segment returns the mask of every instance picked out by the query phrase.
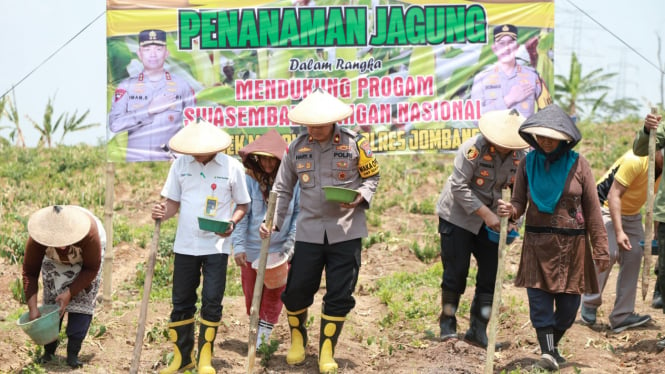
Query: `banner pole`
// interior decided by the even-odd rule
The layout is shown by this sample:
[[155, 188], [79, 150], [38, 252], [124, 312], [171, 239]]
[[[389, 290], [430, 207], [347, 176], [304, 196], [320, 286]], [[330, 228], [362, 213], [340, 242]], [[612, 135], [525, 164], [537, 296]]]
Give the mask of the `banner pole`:
[[112, 306], [112, 276], [114, 252], [113, 237], [113, 216], [115, 168], [113, 162], [107, 162], [106, 167], [105, 205], [104, 214], [104, 223], [106, 234], [106, 248], [104, 256], [103, 271], [103, 296], [102, 300], [105, 305]]

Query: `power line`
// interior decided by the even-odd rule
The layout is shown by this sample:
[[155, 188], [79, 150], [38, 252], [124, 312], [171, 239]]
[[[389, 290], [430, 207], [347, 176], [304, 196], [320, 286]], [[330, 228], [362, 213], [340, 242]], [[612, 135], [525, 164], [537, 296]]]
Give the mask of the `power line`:
[[620, 37], [614, 33], [609, 29], [594, 18], [570, 0], [566, 1], [578, 10], [614, 37], [619, 41], [649, 64], [662, 74], [665, 74], [665, 72], [658, 66], [652, 62], [638, 51], [631, 45], [626, 42]]
[[42, 66], [52, 58], [81, 34], [107, 12], [104, 10], [96, 17], [65, 43], [63, 44], [49, 56], [45, 59], [38, 65], [21, 79], [18, 83], [14, 84], [11, 88], [6, 91], [0, 97], [0, 101], [11, 91], [21, 84], [25, 80], [34, 73]]

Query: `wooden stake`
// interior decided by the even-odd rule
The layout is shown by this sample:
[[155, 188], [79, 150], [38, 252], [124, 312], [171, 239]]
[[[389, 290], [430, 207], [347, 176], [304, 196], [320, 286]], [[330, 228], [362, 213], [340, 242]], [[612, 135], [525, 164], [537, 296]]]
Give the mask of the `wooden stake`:
[[[264, 279], [270, 241], [270, 235], [267, 238], [263, 239], [260, 251], [259, 262], [254, 288], [253, 297], [250, 312], [250, 319], [248, 343], [248, 350], [247, 373], [250, 374], [253, 372], [256, 350], [257, 333], [260, 307], [262, 295]], [[272, 229], [277, 195], [275, 191], [270, 191], [265, 223], [268, 228]]]
[[149, 301], [156, 258], [159, 243], [161, 220], [155, 220], [154, 230], [151, 245], [148, 262], [145, 273], [144, 288], [143, 296], [138, 324], [137, 333], [134, 346], [133, 357], [130, 369], [130, 374], [136, 374], [138, 371], [144, 336], [148, 305]]
[[[653, 227], [653, 212], [654, 196], [655, 174], [656, 131], [652, 129], [649, 133], [648, 154], [648, 175], [647, 198], [646, 206], [645, 229], [645, 234], [643, 256], [642, 281], [642, 296], [644, 302], [648, 292], [652, 256], [651, 253], [651, 244], [654, 236]], [[651, 107], [651, 114], [657, 114], [657, 107]]]
[[[497, 328], [497, 324], [499, 317], [499, 311], [501, 303], [501, 295], [504, 271], [504, 264], [505, 256], [508, 224], [509, 216], [500, 218], [500, 231], [498, 253], [498, 259], [497, 270], [491, 315], [489, 323], [489, 329], [486, 362], [484, 374], [493, 374], [493, 365]], [[502, 191], [502, 200], [508, 202], [511, 197], [511, 190], [505, 187]]]

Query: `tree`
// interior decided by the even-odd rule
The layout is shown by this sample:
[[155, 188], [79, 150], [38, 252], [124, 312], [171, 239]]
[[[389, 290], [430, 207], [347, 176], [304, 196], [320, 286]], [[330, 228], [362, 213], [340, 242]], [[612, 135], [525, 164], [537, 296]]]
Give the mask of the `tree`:
[[555, 75], [555, 101], [572, 116], [577, 115], [577, 112], [583, 112], [579, 106], [579, 103], [591, 103], [593, 107], [597, 107], [600, 103], [598, 98], [588, 97], [593, 94], [600, 94], [602, 99], [602, 94], [609, 90], [609, 86], [602, 84], [616, 75], [616, 73], [603, 73], [603, 69], [598, 69], [594, 70], [588, 74], [582, 76], [582, 67], [574, 52], [571, 57], [570, 71], [568, 77], [559, 74]]
[[604, 98], [608, 95], [606, 93], [601, 96], [601, 101], [598, 106], [594, 107], [590, 115], [592, 117], [600, 118], [605, 124], [611, 124], [621, 122], [633, 122], [633, 118], [636, 117], [640, 107], [636, 99], [632, 98], [625, 98], [617, 99], [612, 102], [605, 102]]
[[86, 130], [93, 127], [99, 126], [101, 124], [97, 123], [83, 124], [84, 120], [89, 115], [90, 110], [87, 110], [84, 114], [77, 118], [77, 110], [71, 116], [67, 114], [63, 123], [63, 132], [59, 143], [62, 143], [66, 135], [73, 132]]
[[53, 114], [54, 110], [53, 105], [54, 98], [49, 98], [43, 117], [43, 121], [41, 125], [28, 116], [26, 116], [32, 123], [34, 127], [40, 134], [40, 138], [38, 142], [38, 146], [45, 145], [50, 148], [53, 144], [52, 140], [54, 135], [60, 126], [63, 120], [65, 115], [64, 113], [59, 116], [57, 120], [53, 124]]
[[25, 149], [26, 145], [20, 126], [20, 119], [17, 108], [15, 93], [12, 88], [13, 100], [5, 100], [6, 96], [2, 98], [5, 103], [9, 105], [3, 112], [7, 117], [15, 126], [10, 132], [9, 136], [11, 141], [16, 141], [16, 145]]

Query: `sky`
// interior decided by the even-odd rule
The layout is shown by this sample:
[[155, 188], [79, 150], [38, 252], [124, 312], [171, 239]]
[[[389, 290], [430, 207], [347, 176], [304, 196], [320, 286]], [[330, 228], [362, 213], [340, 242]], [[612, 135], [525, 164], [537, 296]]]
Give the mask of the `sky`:
[[[3, 49], [3, 56], [0, 60], [0, 96], [13, 87], [27, 146], [35, 147], [40, 136], [26, 116], [41, 123], [48, 100], [52, 98], [56, 118], [62, 113], [81, 115], [90, 109], [87, 123], [100, 123], [99, 127], [69, 135], [65, 139], [64, 144], [103, 144], [106, 140], [107, 109], [106, 104], [106, 22], [104, 14], [107, 2], [84, 0], [23, 0], [3, 3], [0, 19], [0, 43]], [[635, 98], [641, 106], [641, 112], [647, 113], [651, 104], [660, 102], [660, 75], [657, 54], [657, 32], [663, 40], [662, 54], [665, 61], [665, 14], [661, 0], [636, 0], [631, 2], [615, 0], [555, 0], [555, 45], [554, 58], [555, 74], [568, 75], [571, 54], [575, 52], [582, 65], [583, 75], [597, 69], [619, 74], [609, 84], [614, 88], [607, 97], [612, 100], [624, 97]], [[0, 128], [14, 126], [4, 117], [0, 122]], [[0, 129], [0, 136], [7, 137], [9, 131]]]

